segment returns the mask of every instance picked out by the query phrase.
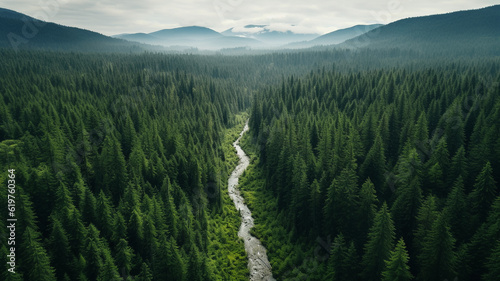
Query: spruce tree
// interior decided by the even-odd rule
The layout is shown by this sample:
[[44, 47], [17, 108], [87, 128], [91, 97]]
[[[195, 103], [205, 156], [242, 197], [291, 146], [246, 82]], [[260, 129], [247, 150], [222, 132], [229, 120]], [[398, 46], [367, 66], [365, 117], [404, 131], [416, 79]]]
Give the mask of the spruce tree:
[[484, 281], [485, 280], [493, 280], [497, 279], [500, 275], [500, 240], [497, 240], [496, 244], [489, 258], [488, 259], [486, 266], [486, 272], [483, 276]]
[[350, 237], [355, 234], [356, 223], [355, 225], [356, 214], [359, 204], [358, 194], [357, 177], [355, 171], [351, 168], [345, 168], [338, 177], [334, 179], [330, 187], [327, 192], [326, 202], [324, 208], [325, 229], [326, 229], [332, 233], [339, 233], [341, 232]]
[[116, 265], [121, 276], [121, 277], [126, 278], [130, 275], [130, 272], [132, 268], [132, 264], [131, 262], [134, 255], [133, 250], [128, 246], [128, 242], [125, 239], [121, 238], [115, 248], [115, 249], [116, 254], [115, 255]]
[[497, 194], [496, 184], [493, 178], [493, 171], [490, 163], [488, 161], [483, 168], [481, 172], [477, 177], [474, 185], [474, 189], [471, 193], [469, 197], [473, 208], [474, 214], [478, 216], [479, 221], [484, 221]]
[[152, 273], [150, 269], [146, 263], [142, 263], [140, 274], [133, 280], [142, 281], [154, 281]]
[[56, 270], [55, 272], [58, 279], [62, 279], [65, 274], [73, 273], [73, 268], [72, 270], [71, 263], [75, 260], [70, 250], [70, 246], [68, 236], [66, 232], [59, 221], [54, 218], [52, 224], [52, 230], [50, 235], [49, 246], [48, 248], [52, 263]]
[[369, 226], [373, 225], [373, 220], [376, 214], [378, 201], [374, 185], [373, 184], [370, 179], [367, 179], [360, 189], [359, 196], [359, 207], [357, 216], [358, 218], [360, 234], [359, 235], [361, 241], [364, 241], [368, 232]]
[[456, 265], [457, 259], [454, 247], [455, 247], [455, 240], [451, 233], [449, 228], [443, 215], [439, 214], [430, 231], [425, 238], [423, 248], [421, 254], [419, 255], [420, 273], [420, 278], [425, 281], [438, 281], [446, 279], [453, 280], [456, 276]]
[[40, 241], [40, 234], [29, 227], [27, 227], [22, 236], [22, 241], [20, 245], [20, 260], [19, 262], [22, 266], [22, 272], [24, 277], [28, 280], [51, 281], [56, 279], [54, 268], [50, 264], [49, 257], [47, 254]]
[[342, 234], [339, 234], [334, 240], [331, 249], [330, 256], [328, 260], [327, 271], [327, 278], [332, 281], [339, 280], [353, 280], [353, 281], [358, 279], [359, 259], [353, 242], [349, 243], [349, 245], [346, 243]]
[[364, 247], [364, 254], [362, 260], [363, 269], [361, 274], [364, 280], [380, 280], [381, 274], [385, 266], [385, 262], [389, 257], [394, 244], [395, 234], [395, 229], [386, 203], [384, 202], [382, 206], [376, 215], [372, 226], [368, 235], [368, 240]]
[[368, 152], [365, 160], [360, 168], [361, 180], [365, 180], [370, 178], [374, 185], [378, 193], [384, 194], [385, 190], [385, 180], [384, 176], [386, 167], [386, 161], [384, 149], [381, 137], [379, 134], [377, 134], [373, 145]]
[[459, 242], [464, 241], [468, 236], [468, 228], [470, 224], [469, 212], [468, 212], [466, 196], [464, 190], [464, 183], [462, 177], [460, 175], [454, 184], [452, 189], [448, 195], [443, 213], [446, 219], [451, 231]]
[[169, 232], [174, 238], [178, 238], [178, 228], [179, 218], [172, 193], [172, 186], [170, 180], [167, 175], [164, 180], [160, 190], [162, 199], [163, 199], [165, 211], [166, 218], [166, 222]]
[[396, 245], [394, 249], [391, 253], [390, 258], [386, 262], [386, 267], [382, 274], [382, 281], [407, 281], [412, 279], [412, 275], [410, 269], [408, 265], [409, 257], [403, 238], [401, 238]]
[[439, 214], [437, 208], [437, 201], [435, 197], [430, 194], [423, 202], [418, 212], [416, 220], [417, 222], [413, 243], [415, 249], [418, 254], [423, 250], [426, 238]]

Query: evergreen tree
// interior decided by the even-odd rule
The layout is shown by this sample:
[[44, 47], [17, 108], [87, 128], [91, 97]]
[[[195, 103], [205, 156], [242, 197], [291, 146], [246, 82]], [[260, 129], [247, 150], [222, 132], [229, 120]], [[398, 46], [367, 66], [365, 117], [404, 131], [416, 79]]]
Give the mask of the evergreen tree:
[[178, 230], [179, 218], [173, 197], [172, 192], [172, 186], [170, 180], [167, 176], [164, 180], [161, 189], [161, 194], [165, 207], [166, 222], [169, 232], [173, 237], [178, 238]]
[[409, 182], [404, 184], [408, 184], [399, 188], [396, 193], [397, 197], [391, 209], [396, 227], [398, 233], [408, 239], [412, 239], [412, 231], [416, 224], [416, 217], [421, 204], [422, 196], [422, 192], [420, 187], [420, 183], [417, 176], [411, 178]]
[[96, 225], [101, 231], [104, 237], [110, 238], [113, 232], [113, 224], [112, 211], [111, 206], [107, 198], [102, 190], [101, 190], [96, 200]]
[[110, 253], [108, 249], [103, 249], [103, 258], [104, 262], [103, 267], [99, 273], [99, 275], [97, 279], [99, 281], [118, 281], [122, 280], [122, 279], [118, 273], [118, 270]]
[[387, 260], [393, 247], [395, 236], [393, 222], [386, 203], [384, 202], [382, 206], [376, 215], [372, 226], [368, 235], [368, 240], [364, 248], [364, 254], [362, 260], [363, 269], [361, 273], [364, 280], [379, 280], [382, 272], [385, 267], [385, 260]]
[[85, 261], [85, 272], [86, 277], [90, 280], [97, 280], [104, 266], [105, 266], [102, 253], [102, 243], [99, 237], [99, 232], [94, 225], [90, 224], [88, 228], [88, 232], [84, 242], [83, 257]]
[[444, 210], [443, 209], [443, 214], [446, 219], [451, 231], [457, 239], [459, 241], [464, 241], [467, 237], [468, 229], [470, 220], [468, 211], [467, 206], [466, 196], [464, 190], [464, 185], [463, 181], [462, 176], [459, 176], [450, 192], [446, 201], [446, 206]]
[[425, 240], [429, 233], [431, 229], [439, 214], [437, 208], [437, 201], [435, 197], [430, 194], [423, 202], [418, 212], [417, 217], [417, 224], [415, 233], [414, 238], [414, 247], [419, 254], [422, 251], [425, 243]]
[[334, 240], [331, 250], [330, 256], [328, 260], [327, 275], [328, 280], [358, 280], [358, 272], [359, 264], [358, 257], [354, 245], [355, 244], [351, 242], [348, 246], [344, 239], [343, 235], [339, 234]]
[[479, 221], [484, 221], [493, 202], [497, 194], [496, 184], [493, 178], [493, 171], [490, 163], [487, 162], [480, 174], [476, 177], [476, 182], [474, 185], [474, 190], [471, 192], [470, 197], [471, 204], [473, 208], [474, 213], [479, 216]]
[[59, 221], [54, 218], [52, 225], [52, 229], [48, 246], [49, 252], [51, 259], [51, 264], [55, 267], [56, 271], [55, 271], [57, 279], [62, 279], [65, 274], [69, 274], [73, 275], [73, 271], [71, 265], [74, 260], [73, 256], [70, 250], [70, 246], [68, 237], [66, 232]]
[[140, 208], [136, 208], [132, 213], [128, 223], [128, 235], [131, 247], [135, 250], [138, 251], [142, 252], [142, 240], [144, 236], [143, 221], [141, 213], [139, 209]]
[[22, 271], [24, 278], [31, 280], [50, 281], [56, 279], [54, 268], [50, 266], [49, 257], [39, 240], [40, 234], [29, 227], [27, 227], [22, 236], [22, 241], [20, 245], [21, 257], [19, 262], [22, 266]]
[[492, 249], [491, 241], [499, 240], [500, 234], [500, 224], [498, 223], [500, 220], [500, 196], [497, 196], [493, 204], [487, 219], [475, 232], [471, 239], [470, 245], [467, 249], [467, 263], [471, 268], [470, 277], [472, 279], [480, 279], [485, 271], [486, 260], [491, 253]]
[[369, 226], [373, 224], [373, 220], [375, 217], [377, 210], [376, 211], [378, 201], [373, 183], [368, 178], [362, 186], [359, 193], [360, 207], [359, 207], [357, 216], [359, 220], [360, 237], [362, 241], [366, 239], [366, 234], [367, 236]]
[[488, 261], [486, 265], [487, 272], [483, 275], [483, 279], [486, 280], [494, 280], [500, 276], [500, 240], [498, 240], [495, 247], [494, 248], [492, 253], [488, 259]]
[[115, 137], [108, 135], [104, 140], [102, 152], [100, 156], [101, 178], [105, 193], [110, 195], [116, 204], [123, 195], [124, 188], [127, 184], [128, 178], [125, 159], [121, 149], [120, 144]]
[[10, 281], [22, 281], [23, 279], [23, 274], [21, 273], [16, 269], [14, 269], [15, 274], [7, 270], [11, 266], [6, 263], [10, 262], [10, 257], [7, 256], [11, 254], [10, 253], [5, 245], [3, 245], [0, 249], [0, 259], [2, 263], [2, 271], [0, 272], [0, 276], [1, 280]]
[[135, 278], [135, 280], [140, 281], [152, 281], [154, 280], [151, 271], [146, 263], [142, 263], [140, 274]]
[[370, 178], [374, 185], [377, 191], [381, 193], [385, 192], [385, 180], [384, 176], [386, 167], [386, 160], [382, 141], [381, 136], [377, 134], [375, 141], [373, 145], [368, 152], [365, 160], [360, 168], [361, 180], [365, 180]]
[[357, 179], [355, 171], [351, 168], [345, 168], [338, 177], [334, 180], [327, 192], [326, 202], [324, 208], [325, 228], [331, 233], [344, 233], [350, 237], [354, 234], [356, 225], [354, 224], [356, 212], [359, 205]]
[[448, 183], [449, 185], [453, 184], [460, 176], [465, 181], [468, 177], [468, 172], [467, 165], [468, 167], [468, 162], [466, 158], [465, 150], [463, 146], [461, 146], [453, 157], [451, 161], [449, 179]]
[[115, 248], [116, 253], [115, 255], [116, 265], [122, 278], [126, 279], [130, 274], [130, 272], [132, 268], [132, 264], [131, 262], [134, 255], [133, 251], [128, 245], [127, 240], [121, 238]]
[[309, 185], [307, 181], [307, 167], [303, 159], [297, 154], [293, 163], [293, 171], [292, 184], [293, 188], [292, 193], [292, 200], [290, 208], [291, 213], [293, 216], [294, 225], [300, 233], [310, 228], [310, 221], [307, 219], [308, 215], [307, 211], [308, 209], [308, 201], [307, 201], [309, 194]]
[[410, 269], [408, 265], [409, 257], [403, 238], [401, 238], [396, 245], [394, 249], [391, 253], [390, 258], [386, 262], [386, 267], [382, 274], [382, 281], [407, 281], [412, 279], [412, 275]]
[[454, 252], [455, 240], [451, 233], [444, 217], [441, 213], [435, 221], [429, 233], [425, 238], [423, 248], [421, 254], [419, 255], [420, 273], [422, 280], [435, 280], [435, 281], [447, 279], [452, 281], [456, 276], [456, 265], [457, 259], [455, 251]]

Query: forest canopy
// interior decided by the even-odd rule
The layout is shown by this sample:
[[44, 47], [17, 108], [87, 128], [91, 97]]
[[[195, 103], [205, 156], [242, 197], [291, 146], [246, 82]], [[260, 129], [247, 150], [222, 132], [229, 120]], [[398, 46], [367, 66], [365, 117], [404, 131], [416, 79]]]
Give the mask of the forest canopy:
[[[397, 49], [375, 50], [316, 50], [233, 56], [172, 55], [151, 53], [133, 54], [90, 54], [43, 51], [13, 51], [1, 49], [0, 54], [0, 182], [7, 184], [7, 169], [16, 169], [16, 275], [6, 271], [9, 249], [4, 243], [0, 250], [5, 269], [0, 274], [2, 280], [248, 280], [249, 274], [243, 242], [237, 236], [241, 218], [227, 195], [227, 177], [238, 161], [231, 145], [248, 115], [250, 131], [243, 141], [244, 149], [252, 155], [252, 164], [241, 180], [243, 194], [256, 218], [254, 232], [267, 248], [275, 279], [282, 280], [428, 280], [494, 280], [499, 273], [500, 201], [498, 186], [500, 182], [500, 59], [479, 56], [437, 57]], [[6, 235], [8, 211], [0, 212], [1, 235]], [[7, 202], [7, 189], [0, 191], [0, 201]], [[326, 254], [315, 254], [318, 240]]]

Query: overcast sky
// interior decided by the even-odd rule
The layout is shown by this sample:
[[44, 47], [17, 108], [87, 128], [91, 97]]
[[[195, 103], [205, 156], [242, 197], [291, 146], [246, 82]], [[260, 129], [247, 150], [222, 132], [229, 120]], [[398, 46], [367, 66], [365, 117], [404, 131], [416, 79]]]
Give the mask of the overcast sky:
[[370, 0], [286, 0], [281, 1], [261, 0], [71, 0], [0, 0], [0, 7], [14, 10], [40, 19], [65, 25], [83, 28], [109, 35], [125, 33], [151, 32], [166, 28], [195, 25], [208, 27], [220, 32], [232, 27], [241, 27], [248, 24], [266, 24], [277, 30], [290, 30], [302, 33], [316, 33], [323, 34], [340, 28], [344, 28], [359, 24], [387, 23], [403, 18], [469, 9], [475, 9], [497, 4], [498, 0]]

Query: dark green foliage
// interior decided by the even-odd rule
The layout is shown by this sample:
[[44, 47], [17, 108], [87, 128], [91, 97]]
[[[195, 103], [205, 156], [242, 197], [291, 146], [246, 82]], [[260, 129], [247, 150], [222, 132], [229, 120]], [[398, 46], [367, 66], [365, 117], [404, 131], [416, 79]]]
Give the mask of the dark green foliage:
[[385, 260], [389, 259], [392, 248], [393, 250], [395, 235], [393, 222], [386, 203], [384, 202], [374, 219], [373, 225], [370, 229], [368, 236], [368, 240], [364, 247], [364, 253], [362, 261], [363, 268], [362, 273], [363, 280], [380, 280], [381, 274], [385, 266]]
[[406, 281], [411, 280], [413, 276], [410, 272], [410, 269], [408, 265], [409, 257], [403, 238], [401, 238], [396, 245], [394, 249], [391, 253], [390, 258], [386, 262], [386, 267], [382, 274], [382, 281]]
[[[238, 162], [231, 145], [248, 115], [236, 115], [249, 108], [251, 131], [245, 139], [245, 150], [252, 153], [252, 167], [241, 180], [246, 199], [257, 223], [253, 231], [266, 246], [275, 278], [322, 280], [328, 275], [341, 280], [369, 279], [409, 277], [407, 264], [413, 275], [425, 280], [459, 278], [474, 280], [495, 275], [496, 243], [500, 237], [498, 189], [500, 152], [498, 82], [499, 58], [467, 57], [426, 60], [421, 53], [389, 50], [287, 52], [257, 56], [202, 56], [151, 54], [129, 55], [0, 51], [0, 167], [3, 171], [15, 163], [18, 191], [16, 203], [17, 229], [24, 245], [19, 245], [19, 277], [28, 281], [39, 275], [47, 280], [119, 280], [247, 280], [249, 275], [242, 241], [238, 239], [239, 216], [226, 192], [226, 176]], [[395, 232], [408, 243], [407, 261], [405, 246], [394, 247]], [[0, 199], [6, 202], [6, 190], [2, 189]], [[5, 183], [5, 174], [0, 172], [0, 182]], [[333, 237], [342, 248], [330, 243]], [[5, 214], [0, 213], [0, 221], [5, 222]]]
[[487, 220], [477, 229], [471, 239], [471, 241], [467, 248], [467, 264], [470, 268], [469, 274], [471, 279], [479, 279], [486, 271], [487, 258], [492, 254], [492, 241], [498, 240], [500, 237], [500, 196], [497, 196], [491, 207]]
[[115, 255], [116, 265], [118, 269], [121, 276], [125, 278], [129, 275], [132, 268], [132, 259], [134, 255], [133, 251], [128, 245], [127, 241], [124, 239], [120, 239], [116, 247], [115, 248], [116, 253]]
[[368, 179], [362, 186], [360, 190], [359, 201], [360, 199], [360, 205], [357, 216], [359, 219], [359, 233], [360, 241], [365, 240], [370, 226], [372, 225], [376, 212], [378, 201], [373, 183]]
[[470, 194], [470, 199], [473, 210], [475, 215], [479, 216], [479, 221], [484, 221], [490, 208], [490, 207], [496, 196], [498, 194], [495, 182], [493, 178], [493, 173], [492, 168], [490, 162], [487, 162], [481, 172], [477, 177], [474, 186], [474, 190]]
[[146, 263], [143, 263], [141, 267], [141, 270], [139, 274], [136, 279], [136, 280], [141, 281], [150, 281], [154, 280], [150, 269]]
[[500, 276], [500, 240], [498, 241], [497, 241], [496, 245], [493, 249], [491, 256], [488, 259], [488, 261], [486, 265], [487, 271], [484, 275], [483, 279], [486, 280], [494, 280]]
[[334, 240], [332, 246], [329, 259], [328, 258], [327, 276], [328, 280], [336, 281], [345, 280], [358, 280], [359, 260], [353, 242], [347, 244], [342, 234], [339, 234]]
[[[237, 241], [237, 211], [227, 211], [232, 205], [230, 201], [215, 200], [207, 187], [216, 178], [220, 178], [217, 193], [221, 198], [226, 186], [224, 174], [234, 165], [225, 162], [234, 152], [231, 146], [233, 135], [225, 136], [230, 128], [241, 129], [245, 116], [237, 115], [249, 107], [251, 99], [236, 81], [237, 77], [214, 78], [205, 73], [211, 73], [213, 59], [153, 54], [131, 55], [112, 55], [27, 52], [17, 55], [2, 48], [0, 58], [0, 119], [9, 122], [12, 128], [0, 124], [0, 154], [7, 156], [1, 158], [0, 167], [4, 170], [16, 163], [17, 188], [16, 201], [17, 233], [23, 245], [19, 247], [19, 276], [25, 280], [92, 280], [153, 279], [158, 273], [158, 253], [165, 254], [161, 267], [169, 267], [168, 280], [187, 280], [188, 268], [201, 280], [228, 278], [232, 274], [244, 279], [249, 272], [245, 265], [243, 244]], [[223, 238], [215, 234], [219, 230], [209, 226], [223, 221], [230, 247], [218, 248]], [[233, 263], [233, 268], [221, 271], [213, 270], [214, 265]], [[1, 173], [0, 180], [3, 184], [6, 180]], [[5, 188], [0, 198], [6, 198]]]
[[22, 241], [20, 245], [20, 250], [21, 254], [19, 263], [22, 264], [22, 268], [23, 276], [28, 280], [35, 280], [46, 281], [55, 280], [54, 268], [50, 264], [49, 257], [47, 254], [40, 241], [40, 234], [29, 227], [27, 227], [22, 236]]
[[384, 186], [385, 182], [384, 176], [386, 168], [384, 147], [383, 146], [383, 142], [379, 134], [375, 137], [375, 141], [373, 145], [369, 150], [365, 160], [360, 168], [361, 180], [371, 179], [375, 187], [378, 192], [385, 192]]
[[350, 222], [355, 219], [356, 211], [358, 207], [358, 193], [357, 178], [355, 172], [351, 169], [346, 169], [341, 172], [340, 176], [333, 181], [327, 192], [327, 198], [325, 204], [324, 211], [325, 225], [331, 227], [327, 229], [328, 233], [346, 233], [351, 237], [355, 234], [355, 230]]
[[72, 268], [72, 262], [74, 262], [74, 257], [70, 250], [70, 246], [68, 237], [66, 232], [59, 221], [57, 219], [53, 219], [52, 230], [50, 235], [49, 246], [48, 248], [51, 259], [51, 264], [55, 267], [56, 271], [56, 275], [58, 279], [62, 279], [65, 274], [74, 276], [75, 273]]
[[467, 238], [468, 228], [470, 224], [470, 213], [467, 206], [466, 196], [464, 192], [464, 185], [463, 181], [462, 176], [459, 176], [450, 192], [446, 201], [446, 205], [443, 211], [443, 214], [445, 217], [452, 233], [455, 233], [457, 240], [463, 241]]
[[[254, 170], [255, 175], [262, 175], [265, 182], [261, 185], [270, 191], [277, 202], [277, 210], [254, 203], [264, 210], [261, 215], [274, 217], [263, 222], [267, 228], [279, 229], [276, 225], [286, 228], [294, 246], [288, 253], [283, 250], [269, 251], [270, 261], [280, 265], [276, 276], [286, 279], [305, 276], [304, 262], [291, 257], [302, 257], [306, 247], [313, 247], [315, 237], [337, 236], [342, 232], [346, 241], [354, 241], [358, 252], [363, 258], [364, 278], [379, 280], [385, 264], [367, 249], [374, 232], [367, 229], [374, 224], [374, 210], [385, 201], [394, 221], [395, 233], [406, 241], [411, 276], [428, 279], [435, 275], [452, 280], [459, 272], [463, 277], [479, 278], [485, 271], [486, 258], [480, 258], [489, 255], [486, 245], [498, 239], [496, 224], [488, 222], [494, 199], [498, 196], [497, 179], [499, 133], [498, 128], [499, 106], [497, 81], [500, 77], [497, 59], [477, 59], [472, 63], [462, 60], [444, 62], [440, 65], [428, 61], [392, 68], [377, 67], [346, 71], [340, 63], [332, 72], [324, 69], [313, 71], [305, 77], [285, 77], [280, 84], [259, 92], [253, 102], [250, 126], [253, 138], [250, 142], [259, 153], [259, 167]], [[287, 238], [285, 234], [272, 234], [258, 226], [256, 231], [271, 248]], [[263, 192], [260, 184], [249, 184], [252, 198], [267, 199], [268, 193], [261, 197], [255, 194]], [[307, 205], [298, 204], [304, 186], [309, 187]], [[301, 209], [308, 209], [310, 221], [289, 218], [300, 214]], [[318, 206], [322, 208], [322, 226], [317, 228]], [[435, 255], [432, 262], [423, 262], [419, 257]], [[387, 255], [394, 249], [392, 245], [381, 252]], [[435, 225], [438, 219], [445, 229], [438, 229]], [[441, 269], [434, 268], [434, 264], [442, 264]], [[310, 272], [322, 272], [317, 267]], [[311, 225], [306, 232], [303, 226]], [[312, 155], [307, 147], [313, 147]], [[305, 178], [302, 170], [307, 170]]]
[[455, 240], [451, 233], [449, 228], [443, 215], [439, 214], [432, 226], [432, 227], [425, 237], [423, 246], [420, 256], [419, 254], [420, 273], [420, 277], [423, 280], [435, 280], [435, 281], [447, 279], [452, 281], [456, 276], [456, 265], [457, 259], [455, 251]]
[[391, 209], [398, 234], [404, 236], [407, 240], [411, 241], [412, 235], [412, 231], [415, 227], [416, 222], [415, 222], [417, 213], [421, 203], [422, 195], [420, 180], [417, 173], [410, 170], [417, 168], [413, 165], [408, 165], [408, 163], [418, 163], [418, 157], [415, 149], [412, 149], [406, 159], [402, 162], [406, 163], [399, 166], [400, 177], [400, 181], [397, 186], [396, 195], [396, 199], [393, 204]]

